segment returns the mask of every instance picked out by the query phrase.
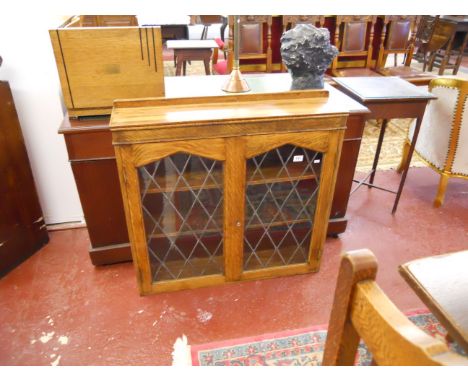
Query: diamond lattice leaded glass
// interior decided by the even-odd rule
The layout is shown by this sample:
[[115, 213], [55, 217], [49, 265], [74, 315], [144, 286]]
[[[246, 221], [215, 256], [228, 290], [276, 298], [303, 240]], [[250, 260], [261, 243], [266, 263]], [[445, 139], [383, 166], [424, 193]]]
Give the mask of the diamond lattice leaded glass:
[[184, 153], [178, 153], [138, 168], [144, 225], [146, 234], [148, 253], [153, 281], [169, 280], [223, 273], [223, 193], [222, 162]]
[[246, 179], [247, 183], [245, 203], [244, 270], [250, 270], [301, 263], [307, 263], [308, 259], [313, 220], [319, 186], [322, 154], [311, 150], [291, 145], [286, 145], [248, 159]]

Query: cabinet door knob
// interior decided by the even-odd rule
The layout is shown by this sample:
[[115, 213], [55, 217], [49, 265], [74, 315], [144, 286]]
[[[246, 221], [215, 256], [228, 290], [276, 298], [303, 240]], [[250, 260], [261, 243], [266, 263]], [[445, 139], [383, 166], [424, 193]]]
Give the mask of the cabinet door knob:
[[240, 227], [241, 225], [240, 221], [237, 221], [236, 224], [237, 227]]

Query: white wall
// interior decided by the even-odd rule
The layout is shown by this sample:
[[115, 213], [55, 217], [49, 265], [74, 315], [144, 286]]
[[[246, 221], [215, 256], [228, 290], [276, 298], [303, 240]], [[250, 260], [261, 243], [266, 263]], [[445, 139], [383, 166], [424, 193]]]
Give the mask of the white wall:
[[56, 133], [63, 118], [63, 114], [59, 80], [49, 36], [48, 29], [60, 25], [62, 19], [57, 17], [33, 16], [35, 12], [30, 12], [28, 17], [26, 8], [24, 13], [12, 14], [5, 12], [0, 19], [0, 54], [3, 58], [3, 64], [0, 70], [0, 80], [9, 81], [20, 122], [46, 224], [83, 220], [83, 214], [71, 168], [69, 163], [63, 136]]

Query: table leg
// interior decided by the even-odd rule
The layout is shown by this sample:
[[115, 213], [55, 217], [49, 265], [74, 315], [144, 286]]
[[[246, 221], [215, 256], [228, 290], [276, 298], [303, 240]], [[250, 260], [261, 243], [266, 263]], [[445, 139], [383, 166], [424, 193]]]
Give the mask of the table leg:
[[419, 133], [420, 128], [422, 121], [422, 116], [416, 119], [416, 123], [412, 140], [409, 149], [406, 162], [404, 165], [399, 187], [397, 193], [392, 211], [392, 215], [396, 212], [399, 201], [410, 165], [415, 146]]
[[181, 75], [181, 71], [183, 62], [184, 61], [179, 58], [177, 58], [176, 63], [176, 76], [180, 76]]
[[205, 71], [206, 75], [210, 75], [210, 59], [206, 60], [206, 59], [202, 62], [204, 62]]
[[183, 76], [186, 76], [186, 71], [187, 61], [185, 60], [183, 60]]
[[382, 124], [380, 132], [377, 146], [373, 164], [372, 167], [372, 173], [370, 178], [369, 181], [370, 184], [373, 184], [374, 179], [379, 159], [381, 149], [388, 121], [387, 119], [382, 120]]

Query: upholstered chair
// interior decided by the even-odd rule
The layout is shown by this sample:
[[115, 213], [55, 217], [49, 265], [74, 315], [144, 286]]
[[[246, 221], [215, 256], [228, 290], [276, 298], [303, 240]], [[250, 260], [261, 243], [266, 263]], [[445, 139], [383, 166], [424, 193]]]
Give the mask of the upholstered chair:
[[[437, 76], [430, 73], [416, 69], [410, 66], [413, 58], [414, 45], [416, 34], [416, 29], [419, 22], [419, 16], [395, 15], [381, 16], [382, 23], [381, 43], [378, 58], [376, 64], [376, 71], [381, 74], [387, 76], [398, 76], [412, 83], [417, 84], [426, 85]], [[391, 67], [385, 67], [386, 62], [389, 54], [405, 54], [404, 64]]]
[[[239, 22], [239, 33], [240, 37], [239, 46], [239, 59], [252, 62], [263, 61], [259, 64], [255, 62], [252, 66], [260, 66], [266, 68], [260, 71], [272, 72], [272, 66], [271, 32], [272, 24], [272, 16], [265, 16], [257, 15], [253, 16], [247, 15], [241, 15]], [[229, 16], [229, 39], [227, 45], [223, 47], [223, 51], [227, 51], [227, 60], [220, 61], [213, 64], [213, 70], [218, 74], [230, 74], [233, 64], [233, 56], [234, 38], [233, 34], [234, 24], [234, 16]], [[266, 47], [264, 47], [264, 36], [263, 31], [266, 26]], [[257, 71], [258, 69], [252, 70]]]
[[[298, 24], [309, 24], [318, 27], [322, 28], [325, 23], [325, 16], [315, 15], [283, 15], [282, 17], [283, 31], [284, 34], [287, 30], [295, 28]], [[286, 73], [287, 69], [286, 66], [282, 62], [282, 71]]]
[[[417, 153], [430, 167], [441, 175], [440, 181], [436, 197], [433, 206], [438, 207], [442, 205], [449, 177], [458, 177], [468, 179], [468, 103], [467, 99], [468, 89], [468, 80], [448, 78], [433, 79], [429, 85], [429, 90], [439, 98], [436, 100], [430, 101], [426, 109], [415, 148]], [[404, 145], [402, 160], [397, 171], [401, 172], [406, 162], [411, 140], [414, 132], [414, 123], [409, 131], [409, 135]]]
[[[377, 18], [377, 16], [365, 15], [360, 16], [340, 15], [336, 16], [335, 39], [334, 45], [339, 49], [339, 54], [334, 60], [331, 66], [331, 76], [336, 77], [361, 76], [381, 76], [371, 68], [372, 58], [372, 49], [374, 34], [374, 30]], [[339, 65], [342, 59], [349, 60], [349, 59], [363, 61], [363, 67], [345, 67], [340, 69]]]

